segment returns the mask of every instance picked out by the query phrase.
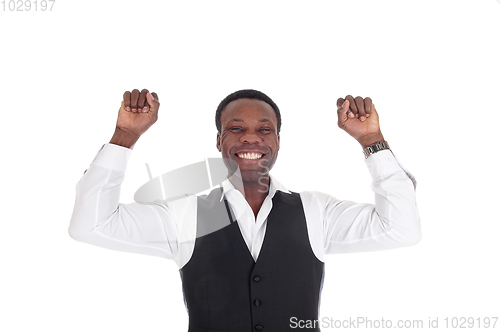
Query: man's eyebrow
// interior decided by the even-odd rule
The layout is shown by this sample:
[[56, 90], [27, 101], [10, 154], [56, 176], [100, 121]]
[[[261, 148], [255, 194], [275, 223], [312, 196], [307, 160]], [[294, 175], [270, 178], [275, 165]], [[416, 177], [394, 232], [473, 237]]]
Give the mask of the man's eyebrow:
[[[236, 119], [232, 119], [229, 121], [238, 122], [244, 122], [244, 120], [235, 118]], [[270, 122], [270, 120], [268, 119], [262, 119], [258, 120], [258, 122], [267, 123], [265, 122]]]

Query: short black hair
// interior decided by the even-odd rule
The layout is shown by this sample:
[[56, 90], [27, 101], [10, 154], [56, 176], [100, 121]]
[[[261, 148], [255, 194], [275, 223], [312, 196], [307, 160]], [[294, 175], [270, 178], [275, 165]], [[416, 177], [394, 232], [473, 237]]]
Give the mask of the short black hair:
[[265, 102], [271, 106], [275, 112], [278, 121], [277, 126], [277, 134], [279, 134], [281, 127], [281, 117], [280, 112], [278, 106], [274, 103], [272, 99], [262, 92], [256, 90], [250, 89], [244, 89], [232, 93], [222, 100], [218, 107], [216, 111], [215, 120], [217, 129], [220, 134], [221, 132], [221, 113], [230, 102], [240, 99], [246, 98], [251, 99], [255, 99], [260, 100]]

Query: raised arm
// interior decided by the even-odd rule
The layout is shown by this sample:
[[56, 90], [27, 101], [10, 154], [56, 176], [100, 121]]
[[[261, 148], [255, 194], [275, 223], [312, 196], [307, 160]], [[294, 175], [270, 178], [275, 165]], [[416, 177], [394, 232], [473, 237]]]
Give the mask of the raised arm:
[[[375, 204], [356, 203], [348, 201], [339, 201], [330, 196], [318, 194], [316, 198], [320, 200], [324, 209], [320, 212], [323, 216], [323, 228], [326, 253], [336, 253], [381, 250], [412, 245], [418, 243], [421, 237], [419, 213], [416, 204], [414, 178], [402, 168], [390, 150], [383, 150], [367, 157], [366, 162], [373, 179], [372, 186], [375, 196]], [[337, 102], [338, 112], [338, 125], [359, 142], [364, 149], [374, 144], [385, 140], [380, 130], [378, 114], [370, 98], [354, 97], [349, 95], [345, 98], [339, 98]]]
[[76, 240], [111, 249], [171, 258], [175, 257], [177, 248], [175, 216], [175, 212], [166, 205], [161, 203], [146, 205], [136, 203], [124, 204], [119, 203], [121, 185], [123, 181], [128, 160], [133, 146], [144, 132], [157, 120], [159, 105], [158, 96], [145, 90], [125, 92], [119, 112], [114, 134], [109, 144], [104, 145], [95, 159], [76, 186], [76, 196], [74, 209], [69, 228], [69, 235]]

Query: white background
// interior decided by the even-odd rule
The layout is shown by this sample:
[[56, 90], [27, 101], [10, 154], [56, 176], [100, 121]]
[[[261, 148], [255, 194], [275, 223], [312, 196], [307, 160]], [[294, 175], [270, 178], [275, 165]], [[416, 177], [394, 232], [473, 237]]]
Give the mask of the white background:
[[418, 178], [417, 201], [421, 213], [423, 240], [416, 246], [392, 251], [328, 256], [320, 317], [424, 320], [439, 318], [441, 328], [446, 317], [500, 317], [499, 220], [498, 140], [500, 56], [500, 4], [494, 0], [363, 1], [359, 0], [282, 2], [230, 1], [57, 1], [50, 12], [0, 10], [0, 94], [2, 154], [1, 170], [0, 287], [0, 331], [187, 331], [187, 315], [183, 302], [179, 273], [174, 262], [159, 258], [106, 250], [72, 240], [67, 232], [75, 197], [75, 186], [101, 146], [111, 138], [123, 91], [146, 88], [159, 94], [161, 105], [158, 122], [135, 145], [123, 187], [122, 202], [131, 202], [135, 190], [149, 179], [144, 164], [149, 162], [153, 176], [217, 155], [214, 115], [218, 103], [228, 94], [244, 87], [266, 92], [281, 108], [283, 121], [280, 156], [272, 173], [292, 191], [319, 190], [343, 199], [372, 203], [370, 179], [359, 144], [336, 126], [336, 99], [349, 94], [372, 98], [379, 112], [382, 131], [401, 163]]

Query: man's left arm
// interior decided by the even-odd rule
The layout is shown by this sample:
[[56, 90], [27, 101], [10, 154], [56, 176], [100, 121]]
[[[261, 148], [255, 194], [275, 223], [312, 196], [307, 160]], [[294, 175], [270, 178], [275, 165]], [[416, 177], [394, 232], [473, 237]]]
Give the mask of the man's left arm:
[[[415, 179], [402, 168], [390, 150], [382, 150], [367, 157], [366, 162], [373, 179], [372, 186], [375, 196], [375, 204], [362, 204], [345, 201], [339, 201], [331, 197], [323, 197], [325, 209], [323, 213], [325, 242], [326, 253], [335, 253], [380, 250], [417, 244], [421, 239], [420, 220], [415, 198]], [[349, 95], [345, 99], [339, 98], [337, 102], [338, 110], [338, 125], [359, 142], [363, 149], [385, 140], [380, 130], [378, 114], [370, 98], [354, 97]]]

